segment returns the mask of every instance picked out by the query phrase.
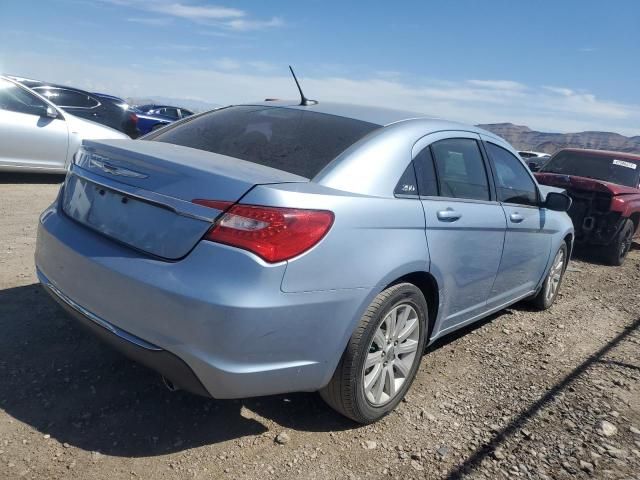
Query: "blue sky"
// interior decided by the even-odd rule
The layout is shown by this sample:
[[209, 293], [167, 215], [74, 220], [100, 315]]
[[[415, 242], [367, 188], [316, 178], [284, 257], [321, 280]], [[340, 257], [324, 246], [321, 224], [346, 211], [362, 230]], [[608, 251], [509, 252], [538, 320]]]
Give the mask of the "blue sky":
[[70, 84], [125, 96], [188, 99], [220, 104], [249, 101], [268, 97], [291, 98], [297, 94], [285, 68], [293, 63], [310, 98], [398, 107], [471, 123], [508, 121], [547, 131], [605, 130], [640, 136], [640, 2], [636, 0], [539, 0], [535, 1], [490, 0], [365, 2], [299, 1], [113, 0], [0, 1], [0, 71]]

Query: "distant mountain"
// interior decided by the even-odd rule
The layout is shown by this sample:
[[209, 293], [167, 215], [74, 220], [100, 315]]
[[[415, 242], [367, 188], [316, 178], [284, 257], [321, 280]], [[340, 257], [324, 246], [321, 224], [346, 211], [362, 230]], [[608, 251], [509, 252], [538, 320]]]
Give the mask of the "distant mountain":
[[586, 148], [617, 151], [640, 154], [640, 136], [628, 137], [618, 134], [609, 132], [591, 131], [564, 134], [560, 133], [550, 133], [535, 131], [525, 126], [521, 126], [510, 123], [499, 123], [495, 124], [482, 124], [478, 126], [503, 138], [519, 150], [529, 150], [546, 152], [551, 154], [562, 148]]
[[185, 108], [197, 113], [213, 109], [221, 106], [219, 105], [197, 100], [183, 99], [167, 97], [129, 97], [125, 100], [131, 105], [139, 105], [150, 104], [167, 105]]

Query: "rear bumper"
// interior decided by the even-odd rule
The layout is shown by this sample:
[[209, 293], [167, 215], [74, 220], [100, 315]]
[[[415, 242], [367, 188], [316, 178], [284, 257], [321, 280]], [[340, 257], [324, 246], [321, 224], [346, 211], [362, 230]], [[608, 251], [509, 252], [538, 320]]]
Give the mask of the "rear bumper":
[[103, 341], [133, 360], [155, 370], [179, 388], [198, 395], [209, 396], [208, 392], [188, 365], [176, 356], [125, 331], [113, 325], [90, 312], [65, 295], [38, 270], [38, 278], [45, 289], [53, 298], [60, 305], [75, 319], [84, 327]]
[[71, 220], [53, 205], [41, 217], [37, 239], [36, 264], [42, 283], [65, 308], [94, 332], [127, 355], [156, 370], [184, 389], [216, 398], [238, 398], [298, 391], [315, 391], [328, 383], [355, 325], [374, 294], [370, 289], [351, 289], [283, 294], [280, 287], [287, 264], [265, 264], [248, 252], [208, 242], [200, 242], [188, 256], [178, 262], [167, 262], [148, 257], [97, 234]]

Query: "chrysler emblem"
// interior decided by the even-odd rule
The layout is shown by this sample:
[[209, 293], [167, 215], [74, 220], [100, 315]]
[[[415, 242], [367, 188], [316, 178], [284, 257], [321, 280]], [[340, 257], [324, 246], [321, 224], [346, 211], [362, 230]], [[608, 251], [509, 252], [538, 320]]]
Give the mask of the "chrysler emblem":
[[148, 175], [144, 174], [131, 170], [121, 167], [116, 166], [109, 163], [102, 157], [96, 158], [96, 155], [92, 155], [90, 162], [91, 165], [96, 167], [109, 174], [119, 176], [137, 178], [148, 178]]

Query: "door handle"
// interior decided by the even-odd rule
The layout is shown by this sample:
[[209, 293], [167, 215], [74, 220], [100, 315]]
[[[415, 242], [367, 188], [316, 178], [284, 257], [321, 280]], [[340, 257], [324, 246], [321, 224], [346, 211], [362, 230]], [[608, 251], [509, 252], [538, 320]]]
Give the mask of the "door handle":
[[511, 222], [516, 223], [521, 223], [524, 219], [524, 217], [520, 214], [516, 212], [515, 212], [511, 214], [510, 217]]
[[461, 218], [462, 214], [450, 208], [445, 209], [447, 210], [442, 210], [437, 212], [437, 217], [440, 221], [449, 222], [453, 222]]

